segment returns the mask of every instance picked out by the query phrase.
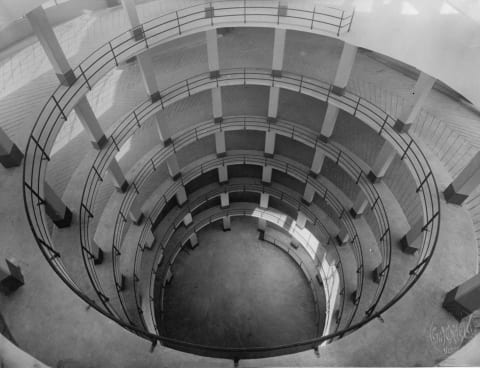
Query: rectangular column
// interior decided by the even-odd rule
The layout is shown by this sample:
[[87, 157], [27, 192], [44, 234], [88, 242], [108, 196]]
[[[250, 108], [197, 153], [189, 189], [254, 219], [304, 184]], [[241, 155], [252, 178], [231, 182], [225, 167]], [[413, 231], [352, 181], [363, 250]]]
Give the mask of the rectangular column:
[[336, 236], [336, 240], [339, 245], [343, 245], [347, 243], [349, 241], [350, 237], [348, 231], [343, 226], [339, 229], [339, 233]]
[[264, 156], [266, 157], [273, 158], [275, 149], [275, 140], [276, 136], [275, 132], [269, 131], [267, 131], [265, 135], [265, 141]]
[[223, 121], [223, 113], [222, 102], [221, 89], [219, 86], [218, 88], [214, 88], [211, 90], [212, 98], [212, 107], [214, 123], [219, 123]]
[[261, 193], [260, 198], [260, 204], [259, 204], [261, 208], [268, 208], [269, 202], [269, 194], [267, 193]]
[[282, 74], [284, 55], [286, 36], [286, 29], [275, 28], [274, 35], [273, 55], [272, 68], [272, 75], [275, 77], [281, 77]]
[[314, 196], [316, 192], [315, 188], [311, 184], [307, 182], [305, 188], [304, 193], [302, 198], [302, 202], [308, 205], [310, 205], [312, 202], [314, 198]]
[[409, 254], [414, 254], [420, 249], [423, 242], [423, 219], [419, 219], [411, 228], [406, 235], [401, 238], [400, 243], [403, 252]]
[[224, 216], [222, 219], [223, 231], [227, 231], [231, 230], [231, 217], [229, 216]]
[[190, 212], [186, 214], [183, 220], [183, 223], [185, 227], [187, 227], [193, 222], [193, 218], [191, 213]]
[[370, 171], [367, 176], [369, 180], [373, 183], [375, 183], [382, 179], [386, 172], [390, 166], [397, 153], [392, 146], [388, 142], [384, 142], [384, 143], [376, 158], [374, 163], [372, 166]]
[[417, 116], [427, 97], [429, 93], [433, 87], [435, 83], [435, 78], [430, 76], [425, 73], [421, 72], [413, 89], [410, 94], [409, 98], [407, 100], [405, 105], [402, 109], [399, 117], [394, 125], [394, 129], [399, 132], [407, 132]]
[[271, 123], [275, 123], [277, 119], [279, 103], [279, 98], [280, 88], [276, 87], [270, 87], [269, 95], [268, 110], [268, 114], [267, 121]]
[[162, 119], [160, 118], [159, 113], [156, 113], [154, 118], [156, 122], [156, 126], [159, 137], [164, 146], [168, 146], [172, 143], [171, 134], [169, 131], [168, 126], [164, 123], [162, 123]]
[[142, 245], [143, 249], [148, 249], [148, 250], [152, 249], [153, 245], [155, 241], [155, 238], [153, 233], [150, 228], [147, 233], [143, 241]]
[[8, 272], [2, 268], [0, 268], [0, 292], [5, 295], [9, 295], [15, 291], [24, 284], [24, 278], [19, 263], [13, 258], [5, 259], [8, 268]]
[[212, 29], [205, 32], [206, 36], [207, 51], [208, 65], [210, 73], [210, 78], [217, 78], [219, 75], [219, 61], [218, 44], [217, 29]]
[[266, 229], [267, 225], [267, 221], [265, 219], [261, 218], [259, 218], [258, 221], [258, 229], [259, 231], [263, 231], [263, 233]]
[[355, 60], [357, 52], [357, 47], [352, 45], [345, 42], [339, 62], [336, 73], [333, 85], [332, 91], [338, 95], [343, 95], [345, 89], [348, 83]]
[[447, 293], [442, 306], [453, 315], [459, 322], [464, 318], [480, 308], [480, 274], [477, 274]]
[[196, 248], [199, 244], [198, 236], [196, 232], [193, 232], [189, 237], [188, 241], [189, 241], [190, 248], [192, 249]]
[[166, 159], [166, 163], [169, 174], [173, 180], [178, 180], [181, 176], [181, 172], [176, 154], [174, 153]]
[[107, 142], [105, 135], [93, 111], [89, 102], [85, 96], [83, 96], [74, 107], [74, 110], [84, 128], [89, 134], [91, 138], [94, 148], [99, 149], [103, 148]]
[[71, 86], [76, 80], [74, 73], [63, 51], [49, 22], [44, 9], [40, 6], [29, 12], [25, 15], [29, 22], [35, 35], [36, 35], [46, 54], [60, 83], [67, 86]]
[[219, 183], [223, 183], [228, 182], [228, 173], [227, 166], [220, 166], [218, 169], [218, 177]]
[[46, 181], [44, 184], [44, 189], [45, 209], [46, 213], [58, 228], [64, 228], [70, 226], [72, 219], [72, 214], [71, 210], [67, 207], [59, 196], [55, 192], [50, 186]]
[[114, 185], [119, 191], [123, 193], [124, 192], [128, 189], [129, 185], [122, 170], [119, 165], [118, 161], [114, 158], [109, 162], [108, 169], [114, 183]]
[[138, 15], [136, 7], [134, 0], [121, 0], [122, 6], [126, 13], [131, 27], [132, 28], [131, 33], [133, 38], [138, 41], [144, 38], [143, 31]]
[[351, 214], [353, 218], [356, 218], [363, 214], [368, 207], [368, 201], [366, 197], [363, 192], [359, 192], [350, 210], [350, 214]]
[[322, 168], [325, 157], [323, 151], [318, 148], [316, 148], [310, 170], [310, 174], [311, 176], [316, 178], [320, 173]]
[[179, 187], [175, 195], [176, 197], [177, 203], [180, 207], [183, 206], [184, 203], [187, 202], [187, 195], [185, 189], [185, 188], [183, 185]]
[[269, 184], [271, 183], [272, 173], [272, 167], [268, 165], [267, 165], [263, 167], [262, 174], [262, 182], [265, 184]]
[[324, 142], [328, 142], [329, 137], [332, 135], [335, 125], [339, 112], [339, 108], [331, 104], [328, 104], [327, 107], [324, 119], [322, 125], [319, 138], [321, 140]]
[[307, 221], [307, 218], [305, 214], [303, 212], [299, 211], [297, 215], [296, 224], [300, 229], [306, 228], [305, 227]]
[[2, 128], [0, 128], [0, 163], [6, 168], [10, 168], [20, 166], [23, 158], [23, 154], [8, 136]]
[[137, 60], [147, 94], [150, 96], [152, 103], [154, 103], [161, 98], [157, 82], [151, 54], [149, 51], [147, 51], [142, 53], [137, 56]]
[[224, 157], [226, 154], [225, 131], [220, 131], [215, 133], [215, 141], [216, 153], [217, 157]]
[[480, 152], [477, 152], [476, 154], [467, 165], [457, 176], [447, 188], [444, 192], [445, 200], [449, 203], [461, 205], [478, 186], [480, 183]]
[[227, 192], [223, 192], [225, 193], [221, 193], [220, 196], [221, 208], [228, 208], [229, 206], [229, 193]]
[[142, 211], [141, 206], [136, 202], [134, 202], [131, 206], [129, 212], [129, 216], [131, 220], [135, 225], [139, 225], [142, 222], [144, 215]]

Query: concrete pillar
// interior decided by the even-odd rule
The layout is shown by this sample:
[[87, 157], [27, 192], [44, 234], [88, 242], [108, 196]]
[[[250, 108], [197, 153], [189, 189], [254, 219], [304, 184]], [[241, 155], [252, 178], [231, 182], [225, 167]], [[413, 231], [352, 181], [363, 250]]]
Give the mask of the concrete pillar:
[[447, 293], [442, 306], [454, 316], [459, 322], [464, 318], [480, 308], [480, 274], [476, 274], [471, 278]]
[[396, 152], [389, 142], [385, 142], [377, 155], [374, 163], [371, 168], [371, 171], [367, 175], [368, 179], [373, 183], [378, 182], [385, 174], [396, 155]]
[[0, 163], [6, 168], [10, 168], [20, 166], [23, 158], [23, 154], [18, 148], [10, 139], [1, 127], [0, 130]]
[[305, 187], [304, 194], [301, 201], [308, 205], [310, 205], [312, 202], [314, 198], [314, 196], [316, 192], [315, 188], [311, 184], [307, 182]]
[[133, 38], [137, 41], [143, 39], [144, 37], [142, 28], [139, 26], [141, 25], [136, 8], [134, 0], [121, 0], [122, 5], [127, 15], [131, 28], [132, 28], [131, 33]]
[[74, 107], [74, 110], [84, 128], [89, 134], [91, 138], [94, 148], [99, 149], [103, 148], [107, 142], [105, 135], [92, 109], [90, 104], [85, 96], [83, 96]]
[[225, 208], [229, 207], [229, 194], [228, 192], [224, 192], [220, 194], [220, 196], [221, 208]]
[[409, 254], [413, 254], [417, 252], [421, 247], [423, 243], [423, 219], [419, 219], [411, 228], [407, 233], [407, 234], [400, 239], [400, 243], [403, 252]]
[[183, 220], [183, 223], [185, 227], [187, 227], [193, 222], [193, 218], [191, 213], [190, 212], [186, 214]]
[[218, 88], [214, 88], [211, 90], [212, 98], [212, 107], [214, 123], [219, 123], [223, 121], [223, 113], [222, 102], [221, 89], [219, 86]]
[[227, 166], [220, 166], [218, 169], [218, 177], [219, 183], [223, 183], [228, 182], [228, 173]]
[[151, 97], [152, 104], [161, 99], [153, 65], [151, 53], [148, 51], [138, 55], [137, 59], [139, 67], [147, 94]]
[[181, 173], [177, 157], [175, 153], [171, 154], [166, 160], [166, 163], [169, 174], [173, 180], [177, 180], [181, 177]]
[[231, 217], [229, 216], [224, 216], [222, 219], [222, 221], [223, 231], [227, 231], [231, 230]]
[[15, 291], [24, 284], [24, 278], [19, 263], [15, 259], [11, 258], [5, 260], [7, 265], [7, 270], [0, 268], [0, 292], [5, 295], [9, 295]]
[[273, 58], [272, 65], [272, 75], [275, 77], [281, 77], [282, 73], [285, 46], [286, 34], [286, 29], [276, 28], [274, 32]]
[[45, 209], [46, 213], [58, 228], [64, 228], [70, 226], [72, 218], [72, 214], [71, 210], [67, 207], [59, 196], [55, 192], [50, 186], [46, 181], [44, 184], [44, 189]]
[[141, 245], [143, 249], [152, 249], [153, 245], [155, 241], [155, 238], [153, 233], [150, 228], [147, 233]]
[[224, 157], [226, 154], [225, 131], [220, 131], [215, 133], [215, 141], [216, 153], [217, 157]]
[[339, 108], [331, 104], [328, 104], [324, 119], [322, 125], [319, 138], [324, 142], [328, 142], [329, 137], [332, 135], [335, 125], [339, 112]]
[[307, 218], [305, 214], [303, 212], [299, 211], [297, 215], [296, 223], [297, 227], [298, 227], [301, 229], [305, 228], [306, 222], [307, 222]]
[[185, 188], [183, 185], [179, 187], [175, 195], [176, 197], [177, 203], [180, 207], [181, 206], [187, 201], [187, 195], [185, 189]]
[[363, 214], [368, 207], [368, 201], [364, 193], [363, 192], [359, 192], [350, 210], [350, 214], [351, 214], [353, 218], [357, 218], [359, 216]]
[[473, 191], [477, 188], [480, 183], [480, 152], [477, 152], [476, 154], [467, 165], [457, 176], [447, 188], [444, 192], [445, 200], [449, 203], [460, 205], [464, 202]]
[[277, 116], [278, 115], [279, 99], [280, 88], [276, 87], [270, 87], [269, 97], [268, 108], [268, 114], [267, 121], [271, 123], [272, 123], [276, 122]]
[[345, 42], [339, 62], [336, 73], [333, 85], [332, 91], [338, 95], [343, 95], [346, 86], [347, 86], [355, 60], [357, 52], [357, 47], [352, 45]]
[[271, 131], [267, 131], [265, 135], [265, 141], [264, 156], [266, 157], [273, 158], [275, 149], [275, 143], [276, 133]]
[[346, 229], [342, 226], [339, 230], [339, 232], [336, 236], [336, 239], [339, 245], [343, 245], [347, 243], [348, 242], [350, 238], [349, 234]]
[[259, 231], [263, 231], [263, 233], [266, 229], [267, 225], [267, 221], [265, 219], [261, 218], [259, 218], [258, 221], [258, 229]]
[[212, 29], [205, 32], [206, 36], [207, 51], [208, 65], [210, 73], [210, 78], [217, 78], [219, 75], [219, 61], [218, 46], [217, 29]]
[[199, 244], [198, 236], [196, 232], [193, 232], [189, 237], [188, 241], [189, 241], [190, 248], [192, 249], [196, 248]]
[[143, 219], [144, 215], [142, 211], [141, 207], [138, 203], [134, 202], [131, 206], [129, 212], [129, 216], [131, 220], [135, 225], [139, 225]]
[[267, 165], [263, 167], [262, 174], [262, 182], [268, 184], [272, 183], [271, 182], [272, 174], [272, 167], [268, 165]]
[[269, 202], [269, 194], [267, 193], [261, 193], [260, 198], [260, 204], [259, 204], [261, 208], [268, 208]]
[[95, 265], [99, 265], [102, 264], [104, 257], [104, 253], [102, 249], [98, 246], [95, 240], [92, 240], [90, 243], [90, 248], [91, 246], [90, 252], [93, 257], [94, 263]]
[[114, 182], [114, 185], [117, 189], [118, 190], [123, 193], [124, 192], [128, 189], [129, 185], [122, 170], [119, 165], [118, 161], [114, 158], [113, 158], [110, 162], [108, 166], [108, 170]]
[[159, 137], [163, 145], [166, 146], [170, 145], [172, 143], [171, 134], [169, 131], [168, 127], [164, 124], [161, 123], [161, 117], [160, 119], [159, 114], [158, 112], [155, 116], [156, 126]]
[[310, 170], [310, 175], [316, 178], [320, 173], [322, 168], [325, 157], [324, 153], [318, 148], [316, 148]]
[[76, 80], [74, 73], [61, 47], [49, 22], [44, 9], [40, 6], [25, 14], [31, 26], [33, 31], [37, 37], [49, 60], [52, 65], [54, 71], [61, 84], [68, 86], [72, 85]]
[[435, 83], [435, 78], [432, 77], [422, 72], [421, 72], [413, 89], [410, 94], [409, 98], [407, 100], [405, 105], [402, 109], [399, 117], [394, 125], [394, 129], [399, 132], [407, 132], [417, 116], [419, 111], [423, 105], [429, 93], [433, 87]]

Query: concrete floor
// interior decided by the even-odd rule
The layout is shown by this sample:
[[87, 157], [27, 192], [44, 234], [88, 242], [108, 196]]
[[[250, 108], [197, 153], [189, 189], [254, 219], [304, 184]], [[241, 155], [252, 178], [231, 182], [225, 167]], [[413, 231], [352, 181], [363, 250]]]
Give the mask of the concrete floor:
[[[21, 205], [21, 169], [7, 170], [1, 168], [1, 233], [6, 235], [2, 239], [1, 256], [19, 258], [28, 283], [11, 298], [0, 297], [1, 309], [19, 344], [38, 358], [52, 365], [63, 358], [74, 358], [88, 365], [124, 367], [227, 365], [232, 363], [200, 358], [158, 347], [152, 355], [148, 353], [149, 343], [129, 333], [94, 311], [90, 310], [62, 283], [46, 263], [28, 231], [11, 232], [12, 228], [29, 229]], [[443, 356], [436, 355], [427, 335], [428, 327], [433, 324], [444, 325], [455, 323], [440, 307], [442, 294], [476, 271], [476, 251], [473, 247], [472, 219], [464, 209], [443, 203], [442, 232], [437, 253], [423, 279], [402, 302], [385, 315], [385, 325], [375, 320], [368, 327], [321, 351], [321, 357], [318, 361], [311, 352], [265, 361], [241, 362], [242, 365], [431, 365]], [[447, 185], [452, 173], [473, 154], [480, 140], [478, 133], [478, 116], [453, 100], [433, 91], [430, 95], [414, 130], [423, 146], [434, 147], [431, 162], [442, 190]], [[24, 87], [4, 93], [0, 105], [2, 124], [23, 150], [29, 129], [45, 99], [56, 84], [51, 70], [40, 75], [30, 74], [30, 80], [20, 82], [15, 77], [36, 68], [40, 56], [27, 50], [27, 54], [15, 54], [5, 70], [16, 70], [3, 86], [15, 86], [19, 83]], [[395, 116], [414, 82], [405, 76], [365, 57], [357, 59], [349, 89], [387, 110], [392, 109]], [[83, 28], [88, 31], [88, 37], [77, 50], [76, 60], [86, 55], [90, 49], [126, 28], [125, 18], [115, 11], [93, 14], [95, 31], [84, 27], [85, 23], [74, 23], [70, 30], [71, 39], [63, 40], [62, 44], [76, 44], [85, 34], [79, 31]], [[298, 45], [297, 54], [302, 55], [306, 50], [312, 73], [322, 79], [329, 80], [332, 76], [324, 73], [315, 66], [324, 64], [321, 48], [312, 48], [306, 37], [298, 37], [294, 43]], [[126, 91], [142, 83], [136, 74], [118, 84], [114, 79], [100, 86], [95, 104], [102, 106], [101, 92]], [[469, 148], [465, 156], [455, 155], [455, 160], [449, 160], [448, 150], [465, 145]], [[63, 158], [63, 167], [67, 167], [79, 159], [70, 148]], [[116, 109], [105, 120], [109, 123], [133, 106], [126, 104], [122, 109]], [[170, 59], [168, 67], [161, 69], [168, 75], [175, 66]], [[252, 36], [245, 30], [237, 33], [235, 37], [247, 38]], [[298, 63], [296, 71], [301, 73], [308, 63]], [[460, 140], [450, 139], [452, 134], [459, 134]], [[173, 7], [178, 3], [158, 2]], [[66, 143], [74, 136], [66, 135]], [[61, 177], [62, 164], [57, 172]], [[22, 64], [19, 60], [32, 61]], [[187, 64], [183, 70], [190, 71]]]
[[205, 227], [199, 234], [199, 246], [193, 250], [188, 247], [178, 255], [173, 266], [173, 280], [165, 290], [164, 306], [165, 310], [160, 327], [166, 336], [194, 343], [227, 347], [265, 347], [293, 343], [316, 337], [316, 320], [314, 303], [310, 287], [303, 273], [296, 263], [283, 251], [269, 243], [258, 240], [256, 219], [234, 218], [231, 231], [223, 232], [219, 223]]

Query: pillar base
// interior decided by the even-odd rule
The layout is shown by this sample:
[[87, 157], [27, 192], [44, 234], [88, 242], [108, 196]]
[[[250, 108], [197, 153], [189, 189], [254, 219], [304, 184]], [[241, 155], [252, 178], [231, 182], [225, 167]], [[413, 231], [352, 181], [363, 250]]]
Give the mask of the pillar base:
[[226, 152], [219, 152], [221, 153], [216, 153], [217, 158], [222, 158], [226, 156]]
[[382, 270], [381, 269], [380, 270], [381, 266], [377, 266], [372, 272], [372, 278], [374, 283], [379, 284], [380, 282], [381, 277], [380, 274]]
[[274, 158], [274, 154], [272, 153], [270, 153], [264, 152], [264, 157], [272, 159]]
[[267, 123], [270, 124], [275, 124], [277, 122], [277, 118], [275, 117], [267, 117]]
[[24, 285], [24, 284], [25, 283], [10, 275], [9, 275], [0, 281], [0, 293], [1, 293], [7, 296], [14, 292], [15, 291], [19, 288]]
[[210, 71], [210, 78], [213, 79], [218, 79], [216, 78], [220, 77], [220, 71], [218, 70], [213, 70], [215, 71]]
[[116, 188], [118, 192], [123, 193], [124, 193], [128, 190], [129, 186], [129, 183], [126, 181], [124, 181], [121, 185], [121, 186]]
[[77, 78], [76, 77], [72, 69], [70, 69], [70, 70], [63, 74], [56, 74], [57, 77], [61, 84], [65, 86], [71, 86], [75, 83]]
[[311, 204], [312, 203], [306, 200], [306, 199], [302, 197], [301, 200], [301, 202], [307, 206], [310, 206]]
[[65, 211], [62, 217], [63, 218], [60, 218], [53, 220], [54, 224], [59, 228], [65, 228], [70, 226], [71, 225], [72, 217], [73, 216], [72, 213], [68, 207], [65, 207]]
[[14, 143], [9, 153], [6, 155], [1, 155], [0, 158], [0, 162], [5, 168], [9, 168], [16, 167], [20, 166], [23, 158], [24, 156], [23, 154]]
[[294, 248], [294, 249], [298, 249], [300, 245], [299, 243], [296, 239], [292, 239], [290, 243], [290, 246]]
[[472, 313], [472, 311], [470, 311], [455, 300], [456, 295], [458, 290], [458, 286], [446, 294], [442, 307], [445, 309], [456, 318], [458, 322]]
[[272, 70], [272, 75], [274, 78], [278, 78], [282, 77], [282, 71], [280, 70]]
[[167, 138], [167, 139], [163, 141], [164, 148], [165, 147], [166, 147], [172, 144], [172, 140], [171, 138]]
[[456, 192], [453, 186], [453, 184], [451, 184], [445, 189], [444, 193], [444, 197], [447, 202], [453, 204], [458, 205], [462, 205], [462, 204], [468, 197], [469, 196], [464, 194], [458, 193]]
[[382, 179], [382, 177], [377, 177], [371, 170], [367, 175], [368, 180], [372, 183], [374, 184], [380, 182]]
[[310, 170], [308, 174], [309, 176], [315, 179], [318, 177], [319, 173], [313, 172], [315, 171]]
[[117, 285], [118, 291], [124, 291], [126, 288], [126, 278], [124, 274], [121, 274], [120, 278], [120, 282]]
[[320, 275], [317, 273], [316, 275], [316, 279], [320, 286], [323, 286], [323, 281]]
[[91, 142], [92, 145], [94, 149], [100, 150], [104, 148], [108, 141], [105, 135], [104, 135], [97, 141], [99, 142]]
[[145, 35], [144, 36], [144, 31], [142, 26], [138, 26], [130, 31], [131, 33], [132, 38], [136, 41], [139, 41], [144, 39]]
[[318, 137], [319, 140], [324, 143], [328, 143], [329, 141], [329, 137], [325, 136], [322, 134], [321, 133]]
[[160, 100], [161, 100], [162, 96], [161, 98], [160, 91], [159, 93], [158, 91], [150, 95], [151, 102], [154, 103]]
[[412, 124], [406, 124], [402, 121], [399, 119], [397, 119], [393, 127], [396, 132], [401, 133], [407, 133]]
[[139, 216], [139, 217], [134, 220], [132, 218], [132, 223], [137, 226], [141, 224], [145, 216], [144, 215], [142, 211]]
[[214, 9], [211, 5], [210, 7], [205, 7], [205, 18], [213, 18], [214, 16]]
[[181, 178], [182, 175], [181, 172], [176, 173], [173, 177], [172, 175], [172, 178], [175, 182], [176, 181]]
[[332, 88], [332, 92], [337, 95], [342, 96], [343, 96], [345, 91], [345, 87], [341, 87], [333, 85]]
[[357, 213], [354, 208], [351, 208], [349, 212], [352, 217], [353, 218], [355, 219], [360, 217], [363, 213]]
[[407, 254], [415, 254], [419, 249], [413, 244], [409, 244], [408, 240], [406, 235], [401, 238], [400, 243], [401, 247], [403, 252]]
[[260, 229], [258, 229], [259, 235], [258, 239], [262, 241], [264, 241], [265, 233], [265, 231]]
[[214, 117], [214, 119], [213, 119], [215, 124], [219, 124], [223, 122], [223, 117]]
[[278, 10], [278, 16], [287, 16], [288, 6], [286, 5], [279, 5]]

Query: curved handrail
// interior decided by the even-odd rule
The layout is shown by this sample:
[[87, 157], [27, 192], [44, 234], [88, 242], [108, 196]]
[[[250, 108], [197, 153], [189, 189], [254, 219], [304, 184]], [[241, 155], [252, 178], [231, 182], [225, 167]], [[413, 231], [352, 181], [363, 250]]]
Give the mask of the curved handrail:
[[[439, 195], [437, 186], [428, 162], [418, 146], [408, 134], [399, 135], [392, 128], [396, 120], [372, 104], [348, 92], [343, 96], [338, 96], [330, 93], [330, 87], [315, 83], [305, 78], [295, 78], [289, 77], [290, 86], [297, 85], [298, 91], [321, 95], [330, 102], [351, 113], [375, 128], [392, 143], [415, 175], [415, 179], [418, 185], [417, 189], [423, 201], [422, 205], [424, 213], [424, 225], [423, 229], [425, 236], [417, 264], [412, 270], [408, 281], [396, 296], [375, 314], [382, 312], [392, 305], [409, 290], [424, 271], [433, 253], [438, 235], [440, 219]], [[30, 225], [37, 241], [43, 252], [61, 278], [75, 291], [88, 302], [96, 306], [97, 304], [81, 292], [65, 271], [62, 264], [58, 259], [59, 255], [53, 247], [42, 209], [37, 208], [37, 202], [43, 205], [43, 181], [45, 173], [45, 165], [43, 161], [50, 159], [48, 155], [52, 143], [47, 139], [44, 143], [40, 138], [44, 131], [49, 130], [45, 126], [40, 129], [41, 124], [38, 120], [27, 144], [27, 152], [24, 168], [24, 199]], [[283, 77], [274, 82], [273, 77], [268, 78], [264, 76], [255, 80], [262, 83], [277, 83], [281, 88], [285, 81]], [[54, 118], [54, 127], [64, 110], [59, 110]], [[55, 136], [52, 128], [46, 137]], [[243, 72], [244, 81], [248, 80], [245, 68]], [[55, 100], [49, 100], [43, 111]], [[388, 269], [383, 269], [384, 275], [388, 274]], [[53, 109], [57, 109], [58, 100]], [[390, 235], [385, 232], [384, 237]]]
[[[218, 195], [228, 189], [229, 192], [243, 191], [267, 193], [283, 201], [288, 205], [297, 210], [301, 210], [312, 222], [314, 228], [319, 228], [320, 232], [323, 233], [329, 242], [333, 239], [332, 235], [310, 209], [300, 201], [281, 191], [265, 185], [262, 183], [251, 183], [249, 184], [228, 184], [212, 190], [196, 198], [191, 202], [189, 201], [185, 209], [173, 220], [161, 239], [155, 241], [161, 245], [157, 249], [153, 258], [158, 270], [158, 259], [160, 256], [159, 252], [163, 252], [181, 221], [187, 212], [192, 212], [196, 208], [206, 201]], [[138, 270], [141, 266], [141, 257], [145, 249], [141, 246], [143, 244], [140, 239], [137, 244], [133, 274], [133, 280], [141, 281]], [[158, 272], [153, 268], [147, 285], [151, 285], [149, 298], [150, 302], [150, 312], [153, 317], [153, 304], [154, 298], [153, 294], [154, 276]], [[344, 285], [343, 276], [343, 268], [340, 255], [337, 248], [334, 246], [339, 265], [337, 266], [341, 275], [342, 286]], [[155, 205], [155, 211], [157, 216], [166, 203], [166, 198], [161, 197]], [[142, 232], [150, 230], [151, 218], [155, 219], [154, 214], [149, 214], [150, 220], [144, 224]], [[322, 263], [314, 249], [310, 249], [309, 253], [314, 254], [318, 264]], [[138, 298], [136, 298], [138, 313], [142, 314], [142, 308]], [[344, 295], [342, 295], [342, 301], [340, 313], [343, 313], [344, 303]], [[174, 183], [166, 192], [175, 192], [170, 189], [179, 187]], [[157, 326], [155, 320], [152, 320], [153, 326]], [[308, 246], [308, 239], [304, 239]]]

